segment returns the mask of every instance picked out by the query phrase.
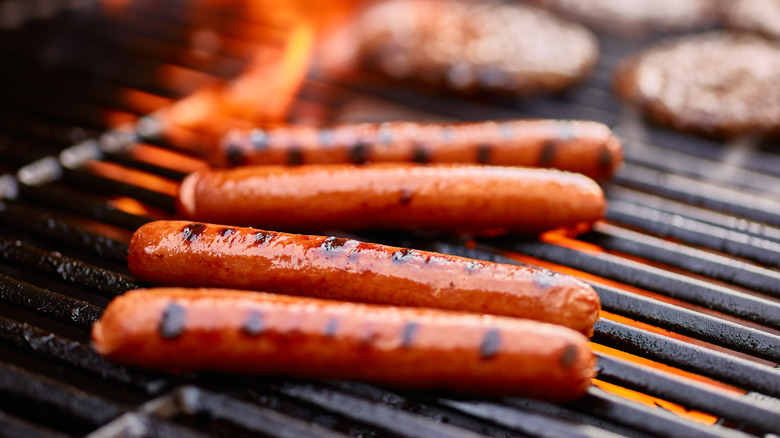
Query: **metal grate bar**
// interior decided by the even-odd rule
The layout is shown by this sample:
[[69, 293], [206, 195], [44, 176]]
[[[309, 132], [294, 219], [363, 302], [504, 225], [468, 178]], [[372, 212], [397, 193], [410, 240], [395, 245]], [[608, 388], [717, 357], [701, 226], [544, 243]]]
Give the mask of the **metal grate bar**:
[[593, 341], [677, 367], [684, 370], [707, 376], [725, 383], [775, 397], [780, 397], [780, 371], [767, 366], [660, 335], [606, 319], [601, 319], [595, 325]]
[[94, 322], [98, 320], [102, 314], [102, 309], [84, 301], [72, 298], [8, 277], [0, 275], [0, 301], [11, 304], [33, 312], [82, 329], [89, 330]]
[[684, 405], [688, 409], [696, 409], [729, 420], [758, 429], [764, 433], [780, 430], [780, 412], [770, 406], [729, 395], [703, 384], [640, 366], [615, 358], [600, 354], [598, 363], [599, 369], [599, 379], [632, 389], [650, 395]]
[[[749, 220], [738, 216], [729, 215], [660, 197], [627, 188], [610, 185], [605, 188], [611, 202], [629, 203], [636, 204], [665, 213], [709, 225], [713, 225], [731, 231], [773, 241], [780, 242], [780, 228], [771, 227], [766, 224]], [[664, 223], [668, 228], [670, 223]]]
[[684, 269], [688, 271], [744, 287], [773, 296], [780, 297], [780, 272], [774, 271], [743, 262], [645, 235], [603, 223], [597, 223], [594, 227], [594, 232], [581, 235], [579, 239], [598, 245], [607, 250], [625, 253]]
[[677, 200], [683, 202], [705, 207], [776, 226], [780, 226], [780, 201], [752, 194], [746, 192], [720, 186], [675, 174], [655, 170], [629, 163], [625, 163], [622, 169], [613, 179], [614, 184], [637, 189]]
[[477, 434], [445, 424], [435, 422], [408, 412], [392, 408], [373, 401], [355, 397], [341, 391], [320, 387], [313, 384], [280, 384], [272, 385], [274, 389], [285, 395], [317, 406], [328, 411], [336, 412], [351, 419], [385, 429], [398, 436], [413, 437], [423, 436], [431, 438], [456, 437], [470, 438], [479, 436]]
[[569, 405], [583, 411], [659, 436], [666, 437], [709, 437], [715, 438], [738, 437], [745, 438], [751, 436], [735, 430], [727, 429], [717, 425], [707, 426], [684, 420], [669, 412], [659, 409], [650, 408], [609, 394], [599, 389], [591, 387], [586, 396]]
[[111, 380], [125, 386], [139, 389], [148, 395], [158, 395], [176, 381], [170, 375], [160, 376], [150, 372], [127, 368], [123, 366], [116, 365], [104, 359], [87, 345], [64, 338], [54, 333], [20, 322], [0, 316], [0, 341], [24, 352], [86, 371], [94, 375]]
[[127, 244], [109, 236], [109, 232], [105, 227], [101, 228], [102, 233], [93, 232], [85, 228], [83, 224], [75, 221], [66, 219], [61, 215], [36, 208], [32, 208], [9, 202], [0, 204], [0, 220], [13, 228], [18, 228], [29, 232], [37, 236], [62, 242], [116, 262], [125, 263], [128, 249]]
[[272, 410], [256, 406], [246, 402], [214, 392], [206, 391], [192, 387], [182, 387], [178, 392], [184, 411], [196, 414], [205, 414], [214, 419], [227, 421], [240, 426], [254, 433], [262, 433], [283, 438], [314, 437], [335, 438], [343, 435], [305, 422]]
[[723, 347], [771, 361], [780, 362], [780, 336], [775, 335], [704, 314], [623, 291], [617, 288], [593, 283], [605, 310], [666, 329]]
[[38, 418], [42, 415], [46, 415], [47, 421], [58, 424], [75, 434], [82, 434], [116, 417], [127, 407], [84, 392], [77, 388], [53, 380], [45, 376], [28, 372], [12, 365], [0, 363], [0, 394], [5, 395], [0, 403], [8, 409], [9, 403], [13, 399], [13, 409], [26, 411], [31, 417]]
[[598, 254], [587, 254], [571, 249], [536, 241], [511, 241], [506, 240], [489, 242], [500, 247], [505, 246], [517, 252], [577, 269], [628, 284], [674, 298], [780, 330], [780, 304], [733, 290], [643, 264], [604, 253]]
[[65, 187], [49, 184], [42, 186], [31, 186], [20, 183], [20, 192], [23, 198], [58, 207], [89, 218], [133, 231], [142, 225], [153, 220], [153, 218], [127, 213], [113, 206], [109, 203], [96, 199], [94, 195], [90, 195]]
[[[682, 175], [687, 175], [698, 180], [711, 181], [716, 184], [728, 184], [729, 186], [740, 187], [759, 193], [765, 192], [771, 197], [780, 195], [780, 178], [763, 173], [748, 170], [731, 163], [720, 160], [715, 161], [683, 153], [642, 142], [632, 141], [625, 142], [626, 161], [641, 166]], [[735, 148], [725, 148], [730, 151]]]
[[36, 424], [28, 422], [12, 416], [0, 411], [0, 436], [7, 437], [44, 438], [66, 438], [68, 435], [53, 431]]
[[[583, 420], [572, 415], [567, 418], [557, 418], [530, 410], [506, 406], [496, 403], [479, 401], [439, 399], [442, 404], [462, 413], [474, 416], [501, 425], [529, 436], [544, 438], [558, 438], [562, 437], [581, 438], [609, 438], [627, 436], [604, 430], [603, 424], [598, 427], [588, 424], [583, 424]], [[638, 436], [636, 432], [629, 432], [631, 436]]]
[[776, 267], [780, 265], [780, 242], [773, 240], [769, 240], [756, 236], [704, 223], [675, 214], [659, 210], [632, 202], [628, 202], [618, 199], [611, 199], [607, 211], [606, 218], [611, 221], [639, 228], [645, 231], [664, 237], [676, 238], [688, 243], [714, 249], [738, 257], [742, 257], [762, 264]]
[[54, 251], [44, 251], [23, 243], [18, 240], [6, 239], [0, 235], [0, 258], [26, 268], [30, 269], [87, 289], [99, 292], [103, 295], [111, 297], [119, 295], [130, 289], [140, 288], [145, 285], [127, 276], [85, 263], [79, 259], [64, 256]]

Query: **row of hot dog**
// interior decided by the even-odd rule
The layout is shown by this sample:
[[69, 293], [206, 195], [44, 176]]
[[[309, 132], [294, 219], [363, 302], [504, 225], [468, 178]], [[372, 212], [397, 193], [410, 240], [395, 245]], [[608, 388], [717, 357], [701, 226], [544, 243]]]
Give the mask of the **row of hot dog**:
[[[595, 357], [586, 342], [600, 311], [599, 299], [591, 287], [576, 279], [547, 271], [324, 236], [288, 234], [238, 226], [253, 225], [267, 229], [301, 230], [387, 228], [437, 228], [443, 231], [537, 233], [545, 230], [591, 223], [603, 216], [605, 201], [599, 185], [585, 176], [554, 170], [468, 164], [426, 165], [387, 163], [310, 165], [293, 167], [262, 165], [196, 172], [182, 182], [179, 197], [180, 214], [197, 222], [161, 221], [148, 224], [133, 233], [128, 260], [131, 272], [141, 280], [164, 286], [230, 288], [206, 290], [170, 289], [135, 291], [114, 300], [92, 332], [96, 349], [110, 359], [127, 364], [163, 369], [207, 370], [281, 374], [318, 378], [360, 379], [378, 383], [494, 394], [531, 396], [560, 402], [580, 397], [595, 374]], [[351, 157], [347, 145], [360, 141], [371, 154], [396, 149], [401, 160], [417, 139], [434, 139], [429, 157], [448, 156], [448, 144], [466, 150], [493, 149], [491, 156], [522, 156], [543, 165], [569, 161], [598, 171], [595, 175], [610, 175], [622, 159], [619, 143], [606, 127], [588, 122], [539, 121], [448, 126], [404, 126], [406, 130], [435, 132], [431, 137], [406, 136], [377, 126], [335, 127], [327, 131], [285, 129], [279, 133], [263, 131], [263, 143], [251, 132], [243, 141], [254, 146], [248, 152], [272, 149], [280, 156], [290, 156], [283, 148], [295, 143], [308, 164], [318, 157]], [[483, 155], [460, 152], [449, 157], [473, 161]], [[501, 138], [501, 126], [512, 126], [515, 134]], [[284, 141], [292, 132], [308, 141]], [[236, 155], [227, 147], [222, 149], [223, 156]], [[225, 144], [237, 144], [235, 134]]]

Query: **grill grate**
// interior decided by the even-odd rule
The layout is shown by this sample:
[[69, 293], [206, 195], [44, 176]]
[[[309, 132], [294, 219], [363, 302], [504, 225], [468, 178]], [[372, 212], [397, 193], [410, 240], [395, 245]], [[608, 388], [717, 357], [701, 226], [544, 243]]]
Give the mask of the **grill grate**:
[[[501, 98], [463, 99], [425, 94], [361, 72], [348, 83], [317, 75], [308, 79], [290, 116], [293, 121], [324, 113], [329, 120], [349, 117], [349, 104], [370, 102], [373, 117], [381, 118], [386, 107], [403, 108], [425, 116], [466, 120], [519, 117], [585, 118], [615, 125], [626, 138], [627, 165], [606, 189], [610, 202], [607, 220], [577, 239], [551, 234], [534, 241], [507, 237], [471, 241], [412, 233], [365, 233], [358, 238], [488, 260], [556, 268], [582, 277], [597, 289], [606, 312], [595, 328], [594, 346], [599, 356], [599, 381], [581, 401], [560, 406], [524, 399], [480, 399], [441, 393], [400, 391], [351, 382], [328, 382], [206, 374], [168, 375], [113, 365], [90, 349], [88, 330], [112, 296], [142, 285], [129, 275], [124, 261], [131, 232], [143, 223], [174, 214], [172, 194], [131, 177], [136, 174], [173, 186], [185, 175], [179, 154], [200, 133], [163, 137], [153, 117], [143, 117], [204, 85], [235, 77], [254, 54], [247, 34], [276, 31], [223, 10], [208, 14], [193, 2], [138, 2], [120, 16], [102, 14], [96, 3], [85, 2], [76, 10], [63, 1], [38, 2], [59, 11], [56, 19], [41, 20], [29, 9], [14, 12], [17, 21], [0, 18], [0, 58], [7, 67], [0, 74], [0, 243], [0, 429], [9, 436], [311, 436], [540, 437], [759, 436], [780, 432], [780, 317], [780, 193], [780, 156], [772, 145], [723, 145], [650, 127], [622, 110], [609, 91], [612, 69], [621, 57], [648, 43], [601, 38], [603, 54], [596, 74], [584, 87], [561, 96], [519, 102]], [[197, 27], [184, 18], [205, 16], [223, 44], [207, 57], [193, 55], [191, 44]], [[131, 173], [127, 179], [99, 172], [87, 164], [94, 159]], [[0, 11], [27, 7], [17, 0], [0, 0]], [[615, 386], [640, 393], [614, 395]], [[142, 149], [154, 152], [149, 159], [133, 153]]]

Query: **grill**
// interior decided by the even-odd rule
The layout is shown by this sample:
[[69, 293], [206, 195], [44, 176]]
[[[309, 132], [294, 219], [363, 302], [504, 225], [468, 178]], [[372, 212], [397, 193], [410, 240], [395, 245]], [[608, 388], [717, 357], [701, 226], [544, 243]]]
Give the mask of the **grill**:
[[[0, 154], [0, 408], [1, 436], [57, 437], [79, 435], [95, 437], [154, 436], [404, 436], [437, 437], [773, 436], [780, 431], [780, 232], [780, 158], [776, 145], [746, 140], [725, 145], [650, 127], [617, 103], [609, 91], [612, 69], [619, 59], [652, 41], [629, 41], [600, 36], [602, 55], [596, 74], [583, 87], [558, 97], [520, 101], [497, 98], [463, 99], [420, 93], [366, 73], [356, 73], [346, 82], [311, 72], [288, 115], [293, 122], [376, 119], [404, 114], [410, 117], [465, 120], [526, 117], [589, 119], [615, 126], [625, 140], [627, 159], [623, 170], [605, 188], [610, 202], [607, 219], [577, 238], [551, 232], [533, 240], [505, 237], [474, 240], [409, 233], [365, 233], [357, 238], [488, 260], [542, 266], [578, 276], [594, 285], [605, 308], [592, 339], [600, 361], [598, 379], [583, 399], [563, 406], [516, 398], [475, 398], [443, 393], [397, 390], [357, 383], [207, 374], [166, 375], [110, 364], [89, 349], [89, 329], [112, 297], [142, 285], [128, 274], [124, 259], [132, 230], [153, 219], [174, 217], [172, 186], [201, 162], [180, 153], [205, 134], [183, 130], [177, 137], [161, 136], [153, 113], [205, 86], [234, 78], [251, 62], [246, 48], [256, 42], [232, 31], [256, 25], [224, 8], [214, 12], [212, 24], [227, 42], [205, 57], [190, 56], [195, 30], [187, 19], [204, 14], [201, 3], [136, 1], [121, 14], [111, 15], [91, 1], [0, 1]], [[175, 78], [161, 76], [160, 71], [175, 72]]]

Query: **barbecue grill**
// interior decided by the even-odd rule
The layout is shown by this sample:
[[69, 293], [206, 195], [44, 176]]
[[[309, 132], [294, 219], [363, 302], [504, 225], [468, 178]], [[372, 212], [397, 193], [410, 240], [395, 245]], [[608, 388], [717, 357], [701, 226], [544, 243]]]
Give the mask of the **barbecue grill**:
[[[357, 238], [482, 259], [546, 267], [580, 277], [596, 287], [605, 310], [592, 338], [599, 360], [597, 382], [579, 402], [560, 405], [515, 398], [479, 398], [427, 391], [409, 391], [349, 382], [207, 374], [168, 375], [115, 365], [100, 358], [89, 346], [89, 328], [113, 296], [142, 285], [128, 274], [125, 259], [129, 236], [141, 223], [174, 216], [172, 191], [183, 176], [204, 163], [183, 153], [200, 134], [184, 130], [175, 137], [162, 135], [156, 111], [184, 98], [204, 84], [221, 83], [239, 75], [249, 61], [245, 47], [258, 43], [230, 31], [248, 25], [247, 18], [223, 9], [214, 14], [215, 27], [230, 44], [218, 45], [206, 56], [192, 56], [193, 25], [188, 19], [198, 15], [200, 4], [177, 1], [133, 2], [120, 14], [106, 14], [96, 2], [55, 0], [30, 2], [3, 0], [0, 12], [0, 255], [0, 435], [41, 437], [208, 436], [412, 436], [416, 437], [705, 436], [722, 437], [771, 436], [780, 433], [780, 201], [780, 155], [775, 144], [760, 144], [750, 139], [723, 144], [654, 128], [621, 107], [610, 92], [611, 71], [620, 59], [652, 41], [629, 41], [600, 36], [602, 57], [594, 76], [582, 87], [559, 96], [526, 100], [479, 97], [468, 99], [422, 93], [361, 71], [346, 80], [311, 72], [289, 111], [290, 122], [315, 122], [404, 115], [421, 118], [463, 120], [528, 117], [591, 119], [616, 127], [626, 142], [626, 164], [614, 180], [604, 186], [610, 202], [606, 220], [579, 237], [550, 232], [535, 240], [508, 236], [480, 239], [410, 233], [364, 233]], [[175, 72], [175, 82], [159, 72]]]

